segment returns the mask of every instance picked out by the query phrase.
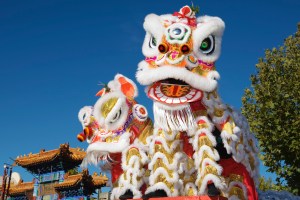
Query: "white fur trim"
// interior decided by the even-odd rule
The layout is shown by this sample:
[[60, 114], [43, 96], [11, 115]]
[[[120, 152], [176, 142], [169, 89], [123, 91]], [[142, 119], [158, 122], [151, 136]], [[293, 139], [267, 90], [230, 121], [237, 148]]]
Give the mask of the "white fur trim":
[[195, 151], [197, 151], [199, 147], [198, 145], [199, 137], [202, 133], [206, 134], [206, 135], [214, 147], [215, 146], [217, 145], [216, 139], [213, 135], [208, 129], [204, 128], [201, 129], [197, 130], [197, 131], [194, 137], [193, 136], [193, 140], [192, 144]]
[[134, 91], [134, 95], [129, 97], [134, 98], [138, 96], [138, 90], [136, 85], [132, 80], [121, 74], [116, 74], [114, 78], [115, 79], [111, 81], [108, 83], [108, 87], [112, 90], [110, 91], [118, 91], [122, 92], [125, 96], [127, 94], [124, 94], [121, 89], [121, 85], [118, 79], [122, 77], [123, 78], [125, 78], [127, 82], [131, 84], [132, 87], [133, 85]]
[[210, 92], [216, 89], [218, 82], [217, 84], [217, 79], [219, 79], [219, 75], [217, 71], [212, 71], [208, 72], [208, 74], [206, 78], [197, 74], [192, 72], [185, 68], [175, 67], [176, 66], [167, 65], [161, 66], [157, 68], [153, 68], [149, 67], [148, 63], [144, 61], [141, 61], [138, 66], [138, 70], [136, 74], [137, 81], [141, 84], [144, 85], [150, 85], [155, 82], [169, 78], [172, 78], [184, 81], [188, 84], [192, 86], [192, 87], [203, 91]]
[[85, 106], [81, 108], [78, 114], [78, 118], [81, 123], [83, 128], [84, 128], [90, 124], [91, 116], [92, 116], [93, 108], [92, 106]]
[[172, 170], [170, 171], [173, 171], [170, 177], [166, 169], [162, 167], [158, 167], [155, 171], [152, 171], [152, 173], [149, 178], [149, 183], [150, 185], [154, 185], [158, 176], [162, 175], [165, 176], [167, 182], [174, 183], [178, 181], [179, 180], [179, 176], [177, 172], [178, 171]]
[[[212, 63], [216, 61], [219, 57], [221, 50], [221, 45], [222, 37], [225, 26], [224, 22], [219, 17], [203, 16], [198, 18], [197, 19], [197, 23], [198, 22], [196, 30], [193, 31], [193, 40], [194, 54], [203, 61], [208, 63]], [[215, 41], [215, 45], [214, 50], [211, 54], [207, 55], [208, 54], [203, 54], [199, 49], [203, 40], [209, 36], [209, 35], [213, 35]]]
[[[144, 25], [143, 25], [146, 32], [146, 35], [143, 43], [142, 50], [143, 54], [147, 57], [151, 57], [155, 56], [159, 53], [157, 48], [161, 41], [165, 29], [161, 22], [161, 21], [160, 17], [154, 14], [150, 14], [145, 17]], [[150, 39], [152, 36], [155, 37], [156, 41], [156, 46], [155, 48], [151, 48], [149, 45]]]
[[214, 161], [218, 161], [220, 158], [218, 153], [217, 150], [206, 145], [204, 145], [200, 147], [199, 151], [195, 152], [193, 156], [193, 157], [195, 160], [195, 166], [200, 166], [200, 164], [202, 161], [204, 157], [203, 158], [204, 153], [207, 153]]
[[98, 142], [90, 144], [87, 149], [87, 153], [92, 152], [97, 152], [102, 155], [104, 153], [108, 153], [106, 152], [112, 153], [116, 153], [121, 152], [126, 148], [129, 146], [131, 133], [127, 132], [124, 132], [120, 137], [118, 142], [107, 143], [105, 142]]
[[183, 154], [180, 152], [176, 152], [173, 158], [173, 162], [169, 163], [169, 162], [167, 158], [164, 154], [160, 152], [156, 152], [151, 159], [150, 163], [148, 165], [148, 169], [152, 170], [153, 169], [153, 165], [155, 165], [157, 161], [157, 159], [162, 159], [164, 164], [165, 164], [168, 169], [173, 170], [177, 170], [179, 165], [179, 161], [183, 158]]
[[161, 137], [155, 137], [153, 140], [152, 142], [151, 140], [149, 152], [152, 156], [155, 152], [154, 149], [155, 143], [156, 141], [161, 143], [163, 147], [169, 154], [173, 152], [178, 146], [179, 144], [180, 146], [181, 142], [180, 140], [174, 140], [170, 146], [169, 146], [165, 140], [165, 138]]

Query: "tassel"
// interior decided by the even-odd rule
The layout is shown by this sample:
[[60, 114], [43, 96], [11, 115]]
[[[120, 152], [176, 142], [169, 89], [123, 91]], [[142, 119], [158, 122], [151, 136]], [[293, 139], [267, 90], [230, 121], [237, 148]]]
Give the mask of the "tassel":
[[193, 114], [189, 104], [186, 104], [172, 107], [156, 102], [155, 101], [153, 107], [154, 117], [155, 123], [161, 128], [167, 131], [169, 130], [178, 131], [186, 131], [190, 129], [192, 129], [196, 127], [196, 122]]

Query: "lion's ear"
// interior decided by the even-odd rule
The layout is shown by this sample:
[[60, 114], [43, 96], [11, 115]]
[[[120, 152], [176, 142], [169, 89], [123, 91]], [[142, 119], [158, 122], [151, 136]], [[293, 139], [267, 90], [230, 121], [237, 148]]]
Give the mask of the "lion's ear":
[[131, 98], [135, 98], [138, 94], [138, 92], [136, 84], [130, 79], [120, 74], [117, 74], [115, 77], [114, 81], [117, 82], [118, 88], [125, 96]]

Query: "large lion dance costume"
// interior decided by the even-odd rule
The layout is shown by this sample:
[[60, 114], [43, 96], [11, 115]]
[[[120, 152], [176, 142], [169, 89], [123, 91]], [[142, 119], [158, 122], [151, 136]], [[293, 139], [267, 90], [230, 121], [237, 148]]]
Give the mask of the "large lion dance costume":
[[216, 70], [215, 63], [220, 55], [222, 35], [225, 27], [224, 23], [220, 18], [207, 16], [196, 18], [194, 11], [188, 6], [184, 6], [179, 12], [159, 16], [154, 14], [146, 16], [144, 26], [146, 34], [142, 49], [145, 60], [140, 62], [136, 76], [139, 83], [146, 86], [147, 94], [154, 102], [153, 106], [154, 118], [154, 131], [149, 153], [151, 160], [148, 167], [150, 171], [149, 184], [145, 194], [150, 197], [159, 194], [163, 196], [194, 195], [219, 195], [229, 197], [229, 199], [257, 199], [255, 185], [258, 175], [258, 164], [256, 143], [243, 116], [222, 102], [217, 92], [217, 82], [219, 75]]
[[106, 87], [98, 93], [100, 97], [93, 107], [85, 107], [79, 112], [79, 117], [85, 131], [77, 136], [80, 141], [87, 140], [90, 144], [87, 150], [88, 155], [84, 162], [97, 164], [101, 160], [107, 163], [106, 167], [111, 170], [113, 186], [112, 199], [121, 199], [142, 197], [146, 199], [153, 197], [210, 195], [208, 196], [222, 196], [232, 200], [257, 200], [256, 184], [258, 177], [258, 163], [256, 142], [254, 136], [250, 133], [248, 124], [243, 116], [222, 102], [217, 92], [217, 87], [219, 75], [214, 64], [220, 56], [222, 36], [225, 26], [223, 21], [217, 17], [204, 16], [196, 18], [195, 13], [189, 6], [184, 6], [179, 12], [159, 16], [154, 14], [146, 16], [144, 26], [146, 34], [142, 49], [145, 59], [139, 63], [136, 78], [141, 85], [147, 86], [146, 91], [149, 98], [153, 100], [154, 126], [148, 117], [146, 109], [134, 100], [137, 95], [136, 85], [129, 79], [119, 74]]

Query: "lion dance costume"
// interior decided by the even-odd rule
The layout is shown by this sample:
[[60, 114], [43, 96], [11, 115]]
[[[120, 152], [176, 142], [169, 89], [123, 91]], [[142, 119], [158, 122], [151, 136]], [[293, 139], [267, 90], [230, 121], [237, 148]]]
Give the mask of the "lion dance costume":
[[139, 64], [136, 76], [139, 83], [146, 86], [147, 94], [154, 102], [153, 108], [154, 116], [154, 126], [153, 139], [150, 144], [149, 153], [151, 160], [148, 167], [150, 171], [149, 184], [145, 195], [154, 196], [160, 190], [168, 196], [189, 195], [201, 195], [205, 194], [226, 196], [230, 199], [257, 199], [255, 185], [258, 175], [258, 164], [256, 143], [254, 137], [249, 131], [248, 125], [244, 117], [222, 102], [217, 92], [217, 81], [219, 77], [215, 64], [220, 54], [222, 36], [225, 25], [221, 18], [206, 16], [195, 18], [195, 12], [188, 6], [184, 6], [179, 12], [159, 16], [152, 14], [145, 17], [144, 27], [146, 34], [142, 49], [145, 59]]
[[[96, 96], [101, 96], [94, 106], [92, 112], [83, 112], [91, 108], [86, 106], [79, 111], [79, 119], [81, 122], [86, 118], [90, 118], [90, 123], [85, 123], [84, 133], [89, 144], [86, 157], [82, 164], [83, 168], [89, 163], [97, 164], [101, 161], [105, 161], [101, 167], [105, 170], [110, 170], [112, 175], [112, 185], [113, 183], [112, 199], [119, 199], [122, 195], [136, 198], [142, 196], [141, 190], [146, 180], [144, 177], [145, 173], [145, 165], [148, 161], [148, 157], [145, 153], [152, 134], [152, 121], [148, 118], [148, 114], [145, 107], [137, 103], [134, 99], [137, 95], [137, 87], [131, 80], [122, 75], [118, 74], [113, 81], [109, 81], [108, 86], [98, 92]], [[93, 123], [97, 123], [97, 127], [91, 128]], [[91, 130], [87, 135], [87, 128]], [[79, 135], [78, 140], [83, 141]]]
[[[144, 26], [146, 33], [142, 49], [145, 59], [139, 63], [136, 78], [140, 84], [146, 86], [146, 92], [149, 98], [153, 100], [154, 126], [148, 117], [146, 108], [133, 100], [137, 95], [136, 85], [129, 79], [119, 74], [105, 88], [98, 92], [100, 98], [93, 107], [85, 107], [78, 115], [85, 131], [77, 136], [80, 141], [86, 140], [90, 143], [87, 152], [87, 156], [83, 164], [92, 163], [97, 164], [101, 160], [105, 160], [106, 164], [103, 168], [111, 169], [113, 186], [112, 199], [121, 199], [142, 197], [146, 199], [153, 197], [178, 196], [192, 196], [205, 195], [226, 197], [231, 200], [258, 200], [255, 184], [258, 178], [258, 163], [256, 142], [254, 135], [250, 133], [248, 123], [241, 114], [222, 102], [217, 92], [217, 81], [219, 77], [215, 64], [220, 55], [222, 37], [225, 26], [223, 21], [219, 17], [204, 16], [196, 18], [195, 13], [189, 6], [185, 6], [177, 12], [160, 16], [153, 14], [146, 16]], [[90, 120], [84, 120], [87, 116]]]

